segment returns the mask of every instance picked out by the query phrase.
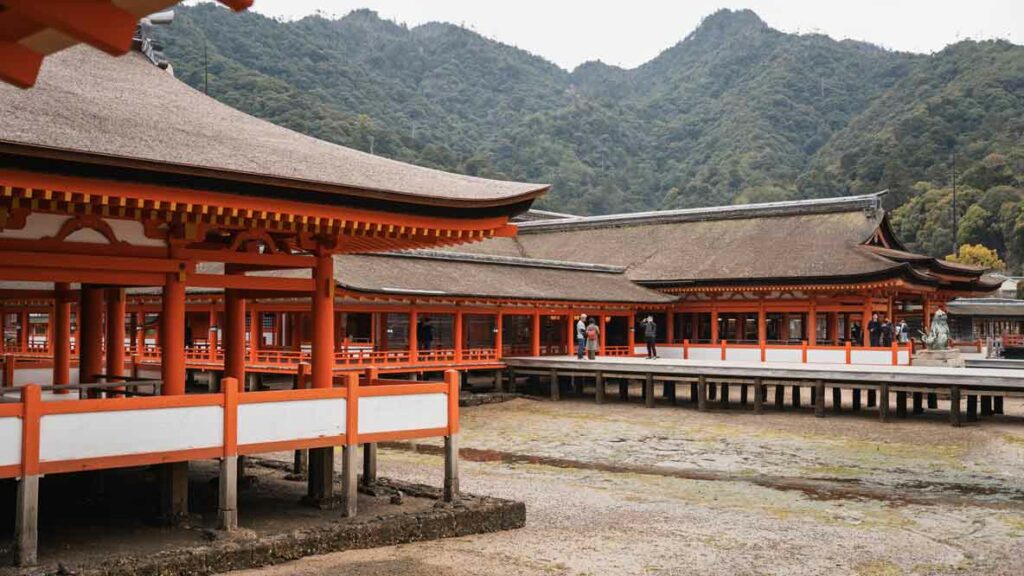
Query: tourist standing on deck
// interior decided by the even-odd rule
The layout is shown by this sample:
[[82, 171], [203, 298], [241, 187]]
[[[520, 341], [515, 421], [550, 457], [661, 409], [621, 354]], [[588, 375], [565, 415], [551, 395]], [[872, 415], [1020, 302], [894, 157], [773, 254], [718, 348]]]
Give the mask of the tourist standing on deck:
[[869, 335], [869, 340], [870, 346], [875, 347], [880, 346], [881, 328], [881, 324], [877, 313], [873, 313], [867, 327]]
[[641, 323], [640, 325], [643, 330], [645, 340], [647, 348], [647, 359], [658, 359], [656, 347], [657, 327], [652, 316], [648, 315]]
[[863, 335], [861, 327], [859, 323], [855, 322], [852, 325], [850, 332], [850, 338], [852, 342], [857, 345], [862, 345], [863, 341]]
[[428, 317], [423, 320], [422, 334], [420, 337], [420, 341], [422, 349], [427, 350], [431, 350], [434, 336], [433, 328]]
[[879, 330], [880, 334], [879, 339], [879, 345], [883, 347], [888, 347], [892, 345], [893, 339], [893, 326], [888, 317], [883, 317]]
[[580, 314], [575, 328], [576, 332], [577, 350], [577, 359], [582, 360], [584, 355], [586, 342], [586, 332], [587, 328], [586, 324], [587, 316], [586, 314]]
[[896, 324], [895, 329], [895, 333], [897, 342], [903, 344], [907, 343], [909, 338], [908, 331], [908, 327], [906, 323], [905, 319], [901, 319], [899, 323]]
[[595, 319], [591, 317], [585, 331], [586, 339], [586, 347], [588, 359], [594, 360], [599, 349], [599, 344], [601, 335], [600, 330], [596, 323]]

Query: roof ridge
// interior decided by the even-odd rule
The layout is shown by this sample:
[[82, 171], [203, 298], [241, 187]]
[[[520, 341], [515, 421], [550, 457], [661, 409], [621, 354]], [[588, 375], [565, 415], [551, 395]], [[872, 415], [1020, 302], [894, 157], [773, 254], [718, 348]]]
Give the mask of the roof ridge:
[[417, 250], [379, 253], [375, 255], [404, 258], [414, 258], [491, 264], [495, 264], [541, 268], [561, 269], [605, 273], [621, 274], [625, 272], [625, 267], [600, 264], [554, 260], [540, 259], [527, 257], [495, 255], [424, 249]]
[[580, 216], [551, 220], [541, 220], [516, 223], [521, 233], [585, 229], [644, 224], [656, 224], [695, 221], [717, 220], [839, 212], [858, 210], [873, 211], [881, 209], [881, 199], [889, 190], [883, 190], [875, 193], [844, 197], [795, 200], [755, 204], [735, 205], [628, 213], [593, 216]]

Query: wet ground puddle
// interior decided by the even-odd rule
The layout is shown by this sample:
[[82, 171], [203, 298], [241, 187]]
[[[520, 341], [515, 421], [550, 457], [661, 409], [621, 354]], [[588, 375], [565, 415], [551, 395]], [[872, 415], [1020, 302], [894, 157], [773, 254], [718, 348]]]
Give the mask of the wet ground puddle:
[[[933, 483], [919, 481], [909, 484], [892, 486], [866, 483], [857, 478], [805, 478], [729, 472], [700, 469], [665, 468], [654, 466], [615, 464], [472, 448], [460, 448], [460, 459], [470, 462], [537, 465], [568, 469], [587, 470], [616, 474], [639, 474], [702, 481], [742, 482], [777, 490], [798, 491], [816, 500], [845, 500], [858, 499], [880, 501], [893, 505], [962, 505], [1003, 510], [1024, 508], [1024, 492], [1011, 488], [1000, 489], [967, 484]], [[380, 443], [384, 449], [433, 455], [443, 455], [443, 446], [402, 442]]]

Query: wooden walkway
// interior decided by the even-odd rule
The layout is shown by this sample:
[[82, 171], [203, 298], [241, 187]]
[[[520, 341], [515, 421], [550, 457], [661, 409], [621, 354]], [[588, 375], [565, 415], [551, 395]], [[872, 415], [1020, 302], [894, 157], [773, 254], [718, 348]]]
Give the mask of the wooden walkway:
[[908, 399], [912, 404], [912, 412], [917, 414], [938, 409], [940, 400], [947, 404], [951, 424], [958, 426], [966, 419], [976, 419], [980, 408], [981, 415], [1001, 414], [1005, 397], [1024, 397], [1024, 372], [1013, 369], [894, 366], [856, 366], [852, 365], [724, 362], [685, 360], [648, 360], [640, 358], [606, 358], [590, 361], [563, 356], [505, 358], [513, 385], [521, 375], [547, 378], [552, 399], [559, 399], [567, 385], [580, 381], [580, 391], [593, 385], [596, 402], [604, 402], [609, 382], [618, 381], [620, 397], [628, 398], [629, 381], [641, 381], [643, 398], [647, 406], [654, 407], [656, 382], [662, 384], [662, 397], [678, 403], [677, 384], [690, 384], [689, 401], [706, 411], [713, 405], [727, 407], [737, 400], [729, 386], [739, 387], [739, 404], [752, 406], [757, 413], [769, 404], [781, 410], [785, 405], [787, 387], [790, 406], [801, 407], [801, 390], [810, 389], [810, 403], [819, 417], [826, 416], [826, 392], [831, 391], [830, 409], [834, 412], [874, 407], [883, 421], [890, 418], [891, 398], [895, 396], [895, 416], [908, 416]]

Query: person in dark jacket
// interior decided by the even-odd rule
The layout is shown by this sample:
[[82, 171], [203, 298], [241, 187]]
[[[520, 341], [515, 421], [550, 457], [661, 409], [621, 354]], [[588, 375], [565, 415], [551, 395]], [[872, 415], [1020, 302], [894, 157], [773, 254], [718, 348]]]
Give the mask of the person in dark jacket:
[[853, 345], [859, 346], [863, 344], [863, 335], [860, 323], [854, 322], [851, 327], [850, 334], [850, 338]]
[[888, 317], [884, 316], [879, 328], [879, 345], [883, 347], [888, 347], [892, 345], [893, 339], [893, 326]]
[[640, 324], [641, 329], [642, 329], [647, 348], [647, 359], [654, 359], [658, 358], [656, 347], [657, 327], [652, 316], [648, 315]]
[[423, 330], [420, 342], [423, 350], [431, 350], [434, 336], [433, 328], [428, 317], [423, 320]]
[[868, 330], [870, 346], [875, 347], [880, 346], [881, 336], [881, 324], [877, 313], [873, 313], [871, 319], [868, 324]]

